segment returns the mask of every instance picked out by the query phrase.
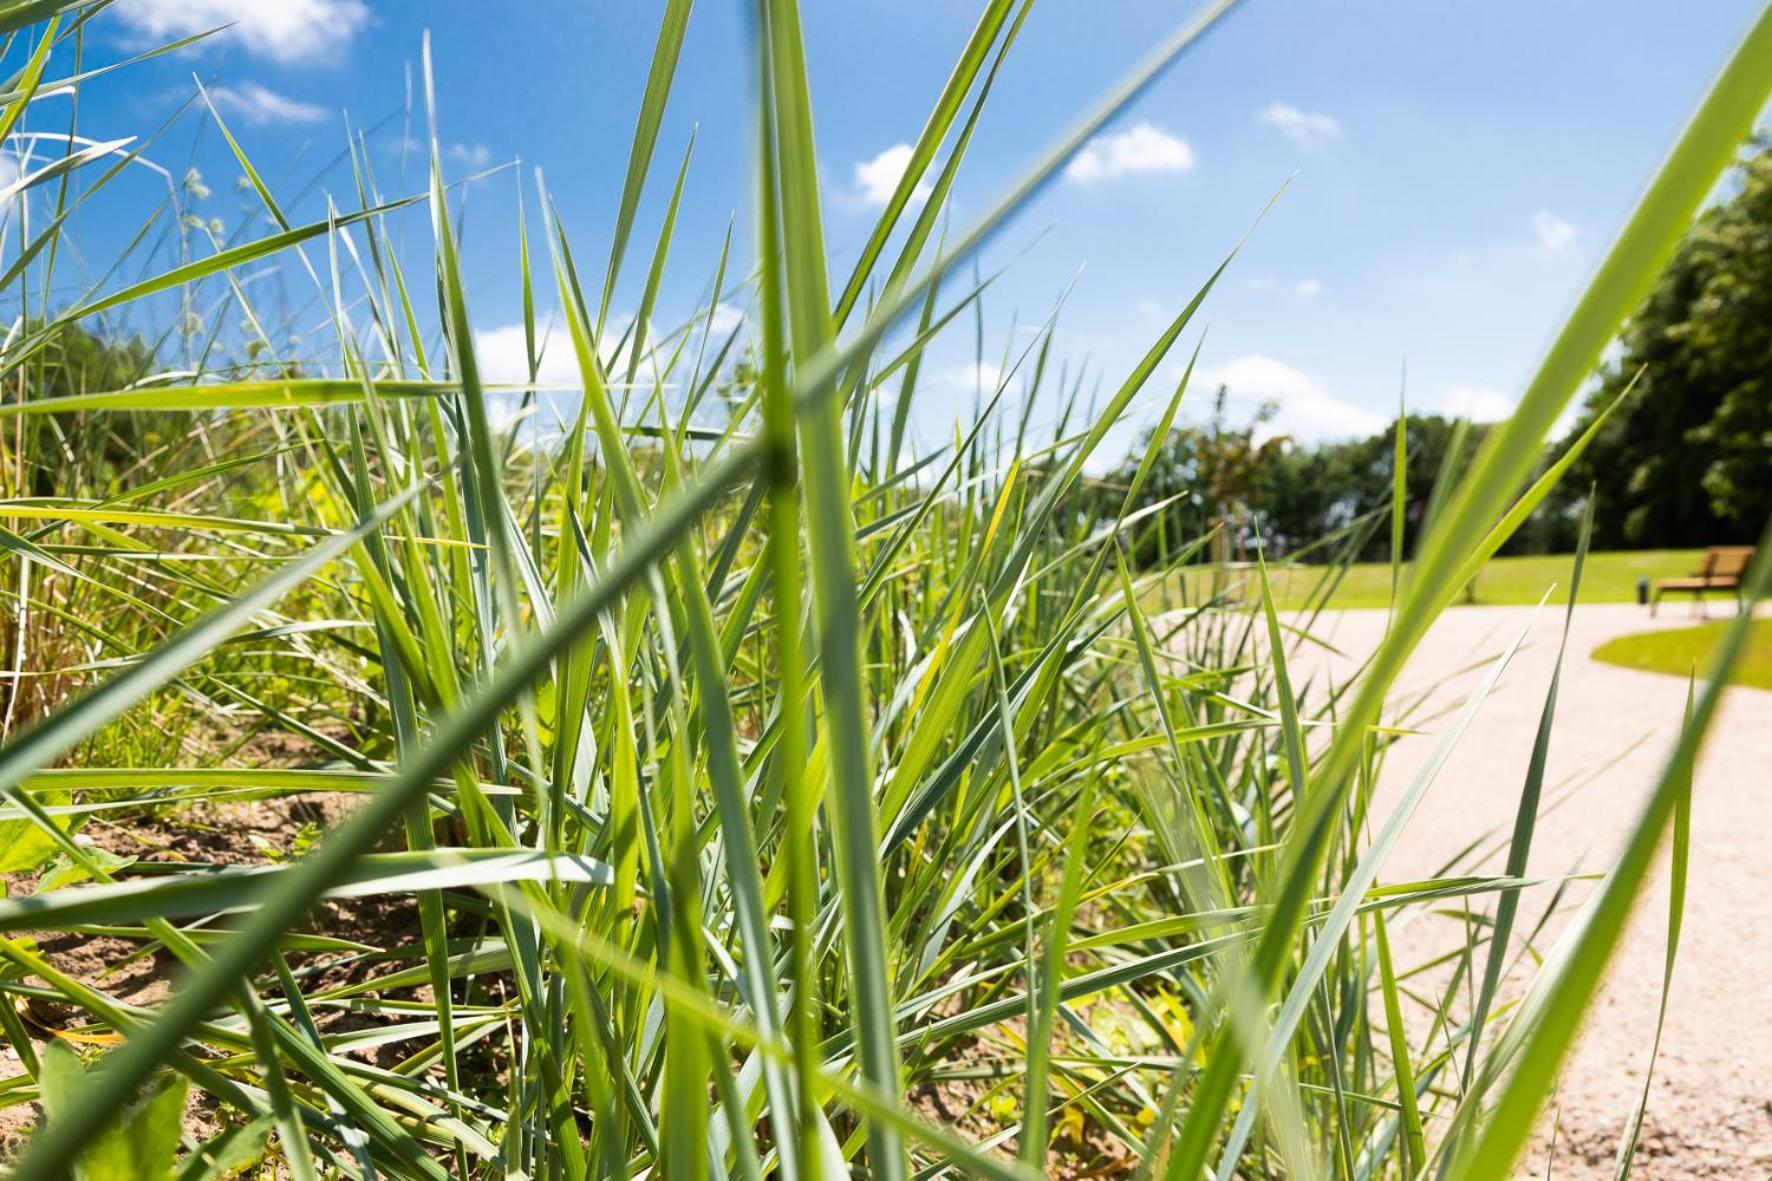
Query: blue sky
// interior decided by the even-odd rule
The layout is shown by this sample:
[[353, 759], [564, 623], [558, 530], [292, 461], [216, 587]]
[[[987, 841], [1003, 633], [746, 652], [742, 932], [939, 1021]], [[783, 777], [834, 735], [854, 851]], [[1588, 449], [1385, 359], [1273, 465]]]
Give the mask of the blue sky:
[[[1054, 355], [1114, 383], [1291, 176], [1292, 180], [1201, 315], [1206, 375], [1229, 382], [1236, 407], [1277, 398], [1280, 428], [1307, 439], [1369, 432], [1393, 409], [1405, 360], [1412, 407], [1494, 416], [1504, 412], [1619, 223], [1756, 8], [1750, 0], [1681, 5], [1563, 0], [1461, 4], [1439, 0], [1248, 0], [1115, 124], [1088, 155], [995, 239], [980, 265], [1009, 268], [984, 307], [985, 355], [994, 362], [1075, 278]], [[350, 125], [369, 130], [385, 192], [414, 191], [423, 181], [415, 160], [400, 184], [403, 111], [424, 28], [432, 30], [447, 165], [458, 177], [521, 159], [465, 191], [463, 224], [474, 314], [495, 353], [519, 319], [514, 192], [539, 164], [582, 255], [603, 255], [661, 4], [636, 0], [529, 0], [493, 5], [453, 0], [121, 0], [97, 22], [87, 52], [103, 59], [232, 18], [235, 28], [199, 47], [90, 85], [81, 93], [83, 133], [99, 138], [145, 133], [172, 113], [204, 78], [265, 173], [287, 194], [316, 181], [302, 208], [317, 216], [328, 188], [352, 204], [349, 173], [334, 163]], [[893, 179], [894, 148], [912, 140], [977, 15], [977, 5], [946, 0], [829, 0], [804, 5], [830, 245], [841, 267], [871, 226], [870, 190]], [[619, 306], [632, 306], [669, 181], [692, 129], [697, 136], [661, 319], [672, 323], [700, 300], [730, 218], [748, 248], [747, 90], [741, 3], [704, 0], [695, 10]], [[1049, 0], [1035, 8], [992, 99], [956, 191], [955, 218], [975, 215], [1192, 8], [1147, 0]], [[218, 138], [189, 119], [170, 129], [153, 151], [176, 174], [195, 161], [213, 187], [210, 212], [228, 222], [244, 209]], [[917, 416], [925, 433], [941, 434], [976, 382], [969, 327], [938, 354]], [[85, 228], [95, 244], [132, 233], [143, 213], [114, 201]], [[428, 245], [423, 216], [411, 222], [415, 251]]]

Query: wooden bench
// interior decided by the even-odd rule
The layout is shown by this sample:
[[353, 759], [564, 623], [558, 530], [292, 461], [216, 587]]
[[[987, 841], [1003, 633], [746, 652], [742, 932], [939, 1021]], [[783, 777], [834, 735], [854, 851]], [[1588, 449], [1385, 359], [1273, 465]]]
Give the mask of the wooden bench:
[[1710, 547], [1705, 551], [1700, 571], [1691, 577], [1659, 580], [1654, 583], [1649, 607], [1653, 616], [1661, 596], [1667, 592], [1688, 592], [1693, 594], [1695, 603], [1702, 609], [1703, 597], [1707, 592], [1720, 591], [1734, 593], [1740, 610], [1742, 602], [1742, 580], [1755, 552], [1753, 547]]

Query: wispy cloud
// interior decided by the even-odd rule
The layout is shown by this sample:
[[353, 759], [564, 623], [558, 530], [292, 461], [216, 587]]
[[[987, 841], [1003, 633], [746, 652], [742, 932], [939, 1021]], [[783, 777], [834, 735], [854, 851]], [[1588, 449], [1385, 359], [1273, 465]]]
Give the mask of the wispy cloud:
[[1540, 246], [1549, 253], [1557, 253], [1567, 247], [1580, 233], [1580, 227], [1549, 210], [1539, 210], [1533, 217], [1533, 231]]
[[739, 328], [746, 320], [746, 315], [741, 308], [721, 302], [715, 305], [708, 323], [711, 334], [716, 337], [724, 337]]
[[1246, 285], [1249, 290], [1263, 292], [1286, 291], [1302, 298], [1312, 298], [1322, 293], [1325, 287], [1320, 280], [1310, 277], [1284, 282], [1271, 277], [1255, 277], [1246, 281]]
[[462, 163], [474, 168], [484, 168], [490, 164], [492, 157], [491, 149], [481, 143], [466, 144], [462, 143], [452, 143], [447, 149], [446, 154], [450, 160]]
[[943, 375], [946, 385], [959, 392], [980, 393], [987, 399], [1000, 388], [1007, 386], [1012, 393], [1020, 388], [1020, 376], [1015, 373], [1005, 373], [1001, 366], [991, 362], [973, 362], [947, 370]]
[[1220, 365], [1200, 367], [1193, 381], [1202, 389], [1224, 385], [1233, 399], [1257, 402], [1273, 401], [1279, 408], [1271, 429], [1304, 440], [1362, 437], [1375, 433], [1386, 425], [1386, 418], [1335, 396], [1319, 378], [1280, 360], [1261, 354], [1245, 354]]
[[209, 89], [210, 96], [219, 108], [239, 114], [247, 123], [260, 125], [279, 123], [312, 123], [324, 120], [329, 113], [323, 107], [284, 96], [256, 82], [247, 81], [237, 86], [216, 86]]
[[[871, 159], [858, 162], [854, 167], [854, 180], [862, 202], [867, 206], [882, 207], [889, 202], [904, 174], [913, 154], [913, 147], [907, 143], [899, 143], [886, 149]], [[912, 190], [912, 200], [918, 202], [926, 200], [933, 190], [927, 182], [919, 180]]]
[[338, 57], [369, 21], [369, 8], [360, 0], [119, 0], [111, 10], [145, 40], [163, 41], [230, 26], [221, 36], [239, 44], [252, 53], [286, 63]]
[[8, 152], [0, 152], [0, 225], [8, 220], [19, 195], [12, 189], [21, 176], [19, 159], [15, 154]]
[[1196, 162], [1195, 152], [1187, 142], [1150, 122], [1140, 122], [1123, 132], [1101, 135], [1090, 140], [1065, 168], [1065, 177], [1075, 183], [1085, 184], [1132, 175], [1184, 172], [1193, 168]]
[[1001, 383], [1003, 375], [1000, 366], [990, 362], [973, 362], [949, 369], [945, 375], [948, 384], [958, 389], [994, 389]]
[[1325, 113], [1309, 112], [1280, 101], [1273, 101], [1257, 113], [1257, 121], [1278, 131], [1300, 146], [1310, 148], [1321, 146], [1340, 137], [1343, 129], [1337, 117]]

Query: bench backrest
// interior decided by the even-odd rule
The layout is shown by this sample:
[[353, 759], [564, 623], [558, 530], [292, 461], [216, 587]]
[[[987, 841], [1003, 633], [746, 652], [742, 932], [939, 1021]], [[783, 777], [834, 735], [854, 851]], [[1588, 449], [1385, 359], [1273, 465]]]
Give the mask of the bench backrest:
[[1708, 580], [1724, 580], [1739, 581], [1744, 575], [1755, 552], [1754, 547], [1711, 547], [1705, 551], [1703, 569], [1700, 576]]

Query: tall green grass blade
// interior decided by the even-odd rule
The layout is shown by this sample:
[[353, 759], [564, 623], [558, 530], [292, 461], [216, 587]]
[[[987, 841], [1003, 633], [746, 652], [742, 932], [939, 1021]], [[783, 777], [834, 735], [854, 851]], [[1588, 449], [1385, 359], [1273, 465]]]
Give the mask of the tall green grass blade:
[[611, 251], [597, 318], [598, 336], [604, 325], [652, 158], [692, 7], [692, 0], [667, 0], [638, 115], [611, 245]]
[[[830, 759], [826, 800], [830, 806], [862, 1072], [872, 1087], [895, 1096], [900, 1086], [894, 1010], [884, 934], [885, 925], [868, 749], [855, 575], [854, 535], [839, 406], [825, 398], [799, 421], [816, 636], [824, 714], [821, 739]], [[832, 333], [810, 101], [795, 0], [766, 0], [763, 24], [766, 48], [762, 58], [774, 117], [775, 156], [762, 165], [775, 171], [783, 239], [784, 295], [791, 328], [789, 343], [797, 365], [827, 350]], [[878, 1122], [870, 1128], [870, 1169], [878, 1181], [903, 1181], [903, 1148], [896, 1129]]]

